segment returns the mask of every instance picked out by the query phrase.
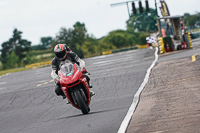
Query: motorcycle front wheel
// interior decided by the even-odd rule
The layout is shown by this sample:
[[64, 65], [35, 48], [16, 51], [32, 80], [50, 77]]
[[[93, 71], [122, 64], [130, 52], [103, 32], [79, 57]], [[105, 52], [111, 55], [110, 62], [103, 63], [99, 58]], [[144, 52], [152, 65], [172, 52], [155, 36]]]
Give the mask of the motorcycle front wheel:
[[80, 93], [80, 91], [78, 90], [74, 92], [75, 98], [77, 103], [80, 108], [82, 113], [84, 114], [88, 114], [89, 113], [89, 109], [86, 107], [86, 103], [84, 99]]

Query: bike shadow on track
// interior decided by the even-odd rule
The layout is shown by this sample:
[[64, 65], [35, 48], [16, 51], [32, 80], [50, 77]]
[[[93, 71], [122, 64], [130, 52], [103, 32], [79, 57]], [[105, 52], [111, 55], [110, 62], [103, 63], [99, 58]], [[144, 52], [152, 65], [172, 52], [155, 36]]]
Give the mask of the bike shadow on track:
[[115, 109], [103, 110], [101, 111], [91, 112], [85, 115], [83, 114], [81, 114], [70, 116], [58, 118], [57, 120], [65, 119], [69, 118], [73, 118], [77, 117], [90, 115], [102, 113], [115, 111], [116, 110], [120, 110], [125, 108], [117, 108]]

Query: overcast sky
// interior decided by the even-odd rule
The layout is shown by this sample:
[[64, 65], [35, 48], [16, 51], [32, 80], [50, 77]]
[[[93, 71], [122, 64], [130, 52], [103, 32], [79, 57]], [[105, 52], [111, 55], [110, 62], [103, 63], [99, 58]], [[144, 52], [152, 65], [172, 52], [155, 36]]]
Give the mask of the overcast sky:
[[[122, 2], [127, 2], [123, 0], [59, 0], [0, 0], [0, 45], [11, 37], [14, 27], [23, 32], [22, 38], [31, 41], [33, 45], [40, 43], [40, 38], [49, 36], [54, 37], [59, 31], [61, 27], [72, 28], [74, 24], [78, 21], [85, 24], [86, 27], [89, 34], [93, 34], [97, 38], [107, 35], [110, 31], [118, 29], [126, 29], [126, 22], [129, 18], [127, 9], [126, 5], [111, 7], [110, 4]], [[182, 15], [186, 12], [193, 14], [200, 11], [200, 0], [165, 0], [169, 8], [171, 15]], [[155, 8], [155, 0], [149, 0], [150, 7]], [[143, 4], [143, 8], [145, 5], [144, 0], [142, 0]], [[158, 8], [160, 5], [158, 0], [157, 0]], [[160, 15], [160, 10], [158, 10], [158, 11]], [[136, 3], [137, 7], [139, 5]], [[130, 7], [131, 10], [131, 4]]]

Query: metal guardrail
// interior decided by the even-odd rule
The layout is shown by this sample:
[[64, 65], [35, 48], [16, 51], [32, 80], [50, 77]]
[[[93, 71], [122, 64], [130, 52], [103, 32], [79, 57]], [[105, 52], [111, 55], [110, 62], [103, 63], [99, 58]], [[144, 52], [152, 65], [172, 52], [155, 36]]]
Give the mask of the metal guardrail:
[[103, 52], [102, 51], [102, 55], [105, 55], [113, 53], [112, 52], [112, 50], [109, 51]]
[[26, 65], [25, 68], [33, 68], [41, 66], [50, 65], [52, 61], [47, 61], [45, 62], [37, 63]]
[[147, 45], [140, 45], [139, 44], [138, 49], [147, 48]]

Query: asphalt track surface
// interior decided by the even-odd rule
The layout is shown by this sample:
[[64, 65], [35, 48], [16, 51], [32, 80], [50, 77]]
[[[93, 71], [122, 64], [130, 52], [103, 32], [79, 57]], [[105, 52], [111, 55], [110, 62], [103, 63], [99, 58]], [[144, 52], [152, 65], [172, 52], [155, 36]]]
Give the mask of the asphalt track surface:
[[93, 86], [93, 90], [96, 94], [92, 99], [90, 107], [92, 111], [87, 115], [82, 115], [81, 111], [66, 103], [61, 97], [57, 97], [54, 91], [54, 84], [50, 76], [51, 68], [50, 66], [21, 72], [14, 73], [1, 77], [0, 78], [0, 132], [3, 133], [66, 133], [116, 133], [118, 130], [132, 102], [134, 96], [143, 81], [147, 71], [154, 59], [154, 49], [141, 49], [107, 55], [90, 58], [85, 59], [86, 63], [86, 67], [91, 74], [91, 82]]
[[192, 41], [193, 49], [182, 50], [170, 52], [160, 55], [159, 56], [158, 63], [161, 62], [169, 61], [174, 60], [186, 58], [190, 57], [194, 55], [196, 55], [200, 53], [200, 38], [196, 38], [198, 39], [195, 39]]

